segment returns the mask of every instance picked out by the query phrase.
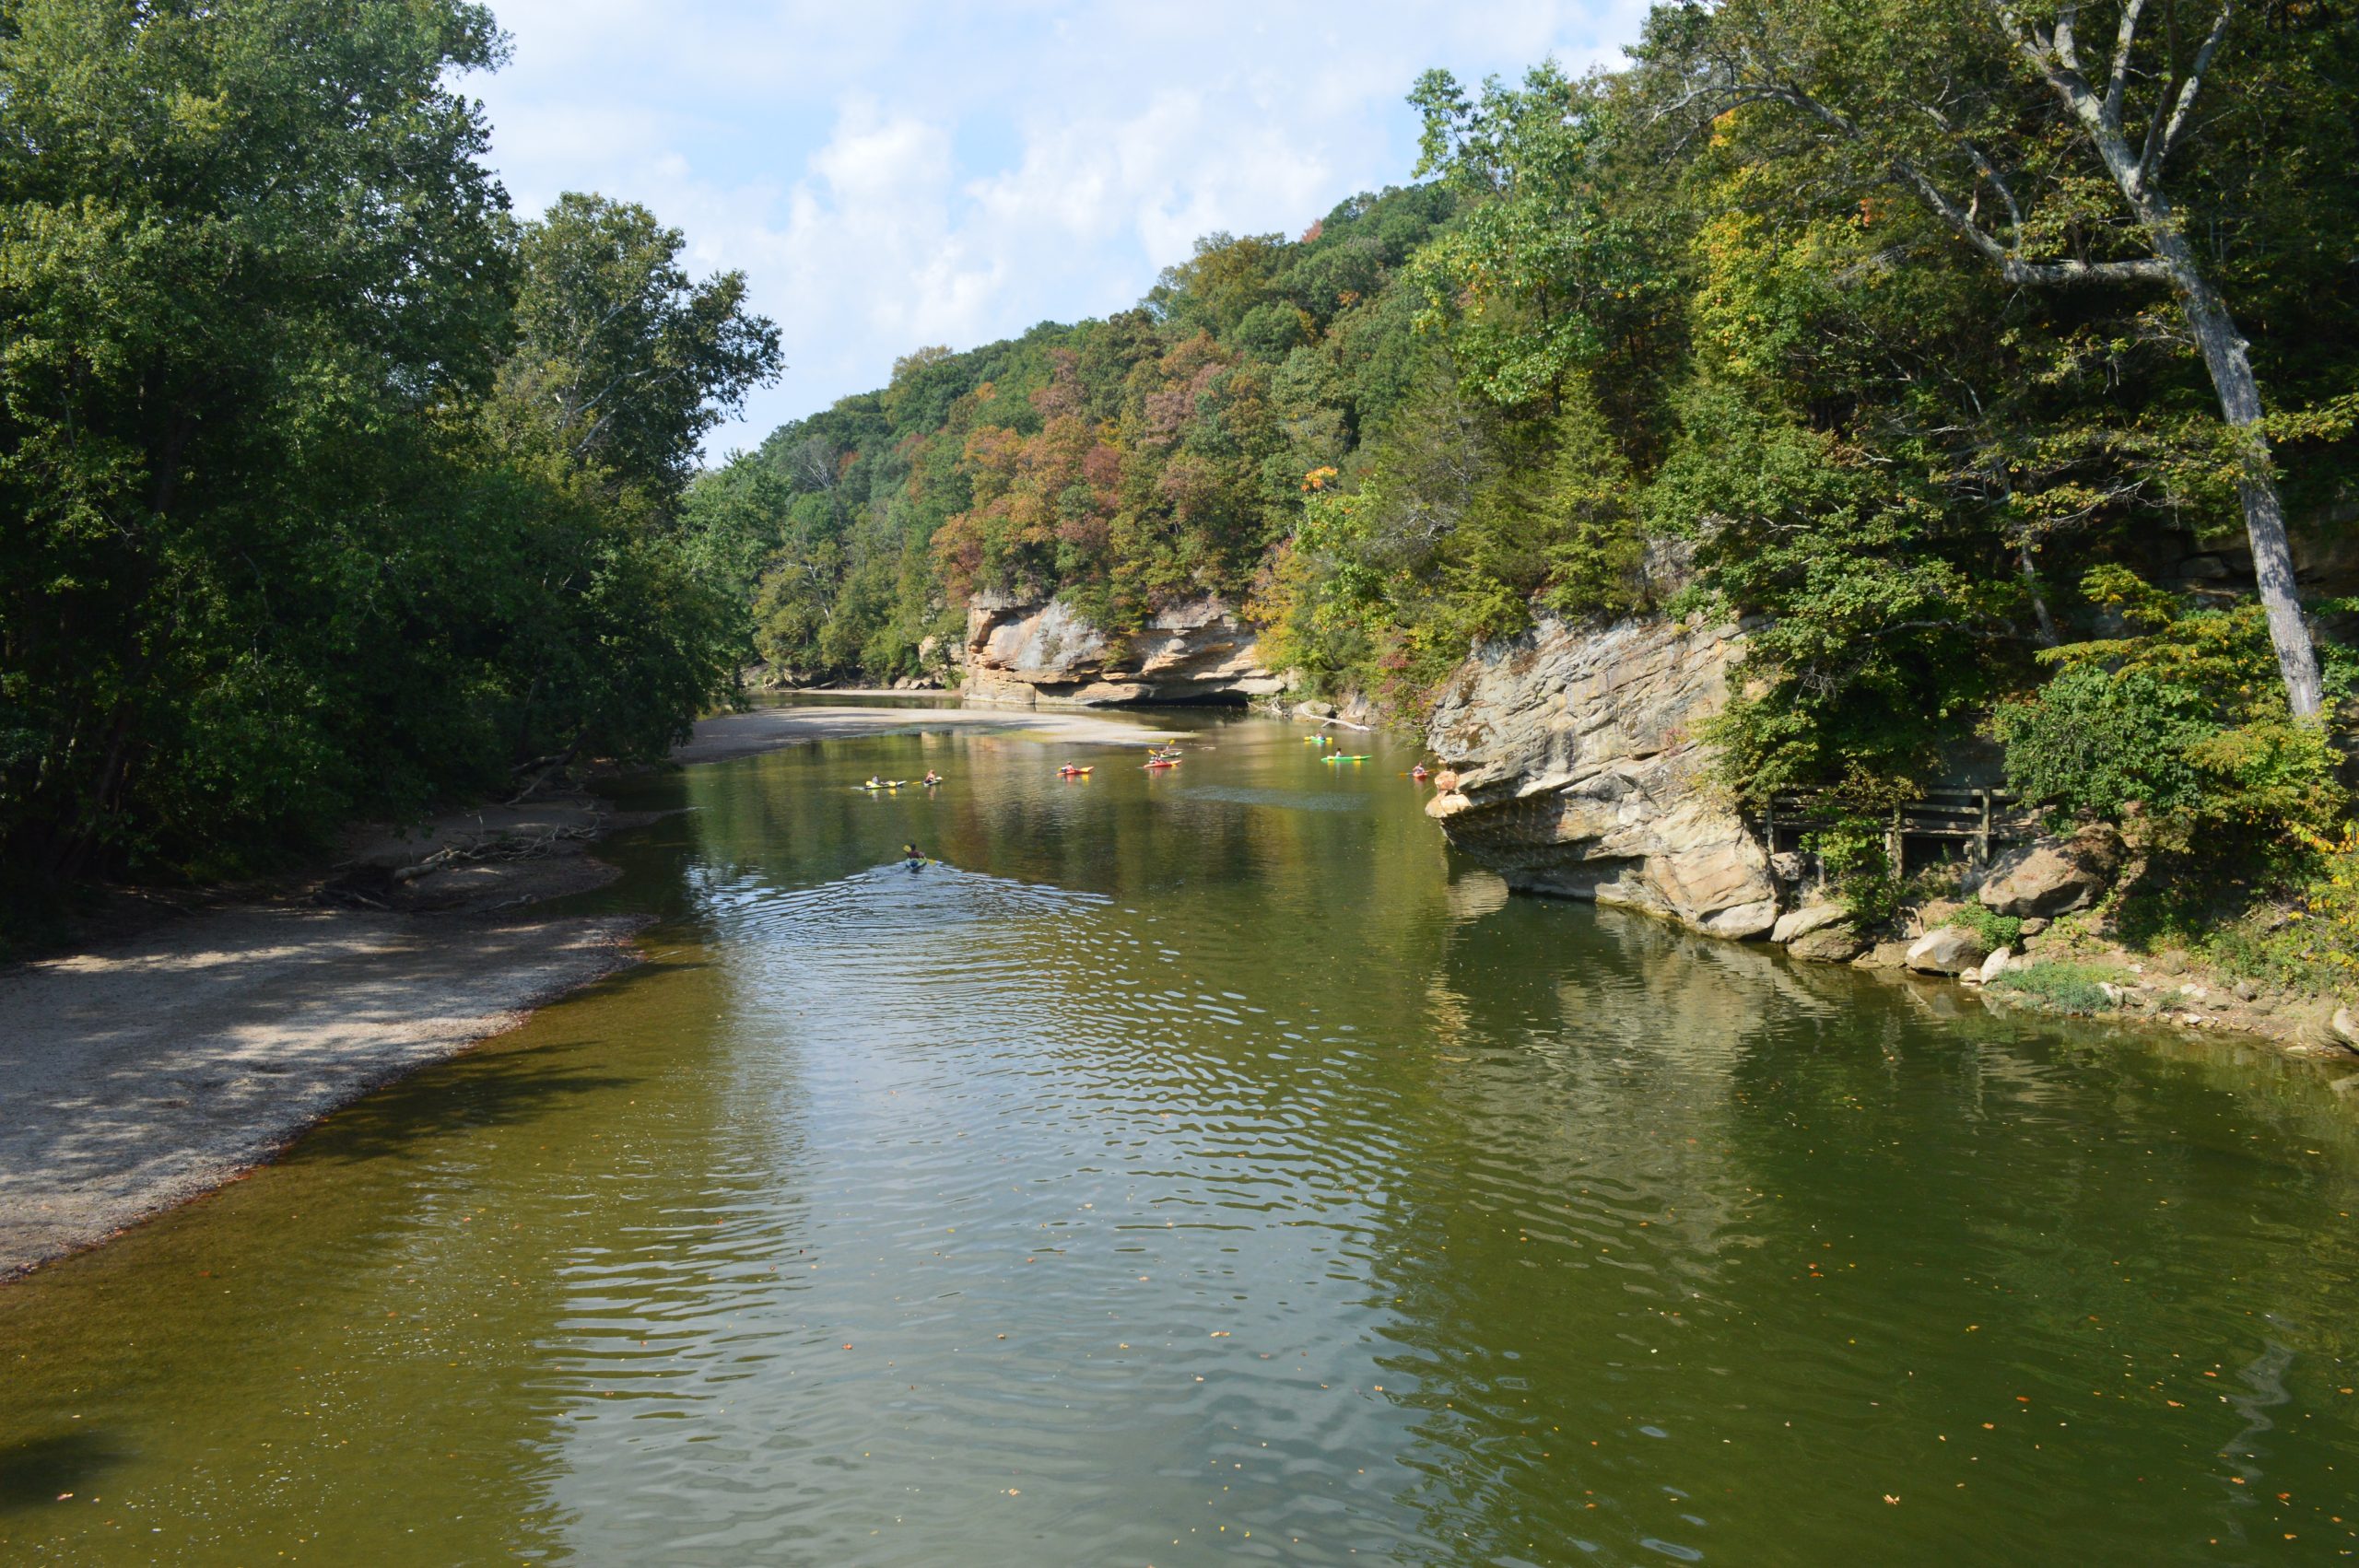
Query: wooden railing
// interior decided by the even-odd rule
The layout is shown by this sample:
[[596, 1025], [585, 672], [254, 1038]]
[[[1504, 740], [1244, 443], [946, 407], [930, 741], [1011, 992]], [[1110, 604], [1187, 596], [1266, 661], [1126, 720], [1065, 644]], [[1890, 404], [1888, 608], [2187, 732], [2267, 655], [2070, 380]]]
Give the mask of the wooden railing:
[[[1996, 789], [1941, 789], [1926, 790], [1923, 797], [1891, 808], [1885, 829], [1886, 853], [1895, 881], [1903, 876], [1907, 845], [1911, 839], [1964, 842], [1978, 864], [1989, 862], [1994, 847], [2027, 842], [2037, 836], [2037, 820], [2013, 791]], [[1858, 813], [1836, 809], [1828, 796], [1784, 792], [1771, 795], [1750, 811], [1767, 848], [1773, 856], [1785, 848], [1780, 836], [1790, 836], [1797, 847], [1802, 835], [1857, 817]]]

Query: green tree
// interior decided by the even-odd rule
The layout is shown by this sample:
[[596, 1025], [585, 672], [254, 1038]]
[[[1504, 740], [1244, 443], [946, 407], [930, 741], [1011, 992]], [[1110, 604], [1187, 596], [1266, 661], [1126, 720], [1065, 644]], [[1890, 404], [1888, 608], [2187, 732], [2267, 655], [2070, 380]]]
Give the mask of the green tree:
[[[8, 0], [0, 13], [0, 853], [16, 879], [50, 885], [106, 860], [186, 851], [230, 820], [315, 822], [355, 787], [337, 759], [365, 749], [361, 729], [422, 736], [431, 727], [381, 650], [407, 617], [411, 561], [447, 554], [426, 498], [449, 476], [441, 435], [491, 371], [506, 311], [502, 194], [481, 165], [486, 129], [452, 79], [497, 61], [500, 43], [484, 7], [445, 0], [248, 0], [227, 6], [118, 0]], [[382, 716], [345, 711], [356, 692], [397, 704]]]

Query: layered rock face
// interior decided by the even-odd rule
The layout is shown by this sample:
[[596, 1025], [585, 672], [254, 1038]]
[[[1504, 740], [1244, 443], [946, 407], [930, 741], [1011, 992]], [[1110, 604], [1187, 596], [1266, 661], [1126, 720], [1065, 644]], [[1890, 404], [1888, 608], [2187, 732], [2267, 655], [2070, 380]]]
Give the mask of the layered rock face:
[[1766, 854], [1736, 813], [1715, 799], [1705, 778], [1709, 757], [1695, 735], [1728, 699], [1728, 671], [1743, 647], [1740, 628], [1641, 618], [1597, 628], [1545, 620], [1525, 636], [1476, 650], [1437, 708], [1427, 738], [1459, 786], [1428, 804], [1453, 844], [1521, 890], [1638, 907], [1714, 935], [1749, 939], [1769, 933], [1778, 916], [1778, 892]]
[[980, 595], [969, 607], [963, 690], [969, 700], [1008, 706], [1092, 706], [1180, 702], [1273, 696], [1284, 688], [1283, 678], [1261, 665], [1256, 632], [1216, 597], [1201, 597], [1158, 612], [1126, 649], [1116, 649], [1101, 631], [1061, 603], [1028, 605]]

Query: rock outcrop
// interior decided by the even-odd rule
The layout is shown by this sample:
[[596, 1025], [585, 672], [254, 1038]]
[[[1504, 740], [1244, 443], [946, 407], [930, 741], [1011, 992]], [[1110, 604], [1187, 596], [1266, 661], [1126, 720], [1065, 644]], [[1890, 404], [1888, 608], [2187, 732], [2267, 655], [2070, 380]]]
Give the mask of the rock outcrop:
[[1061, 602], [1027, 605], [980, 594], [970, 605], [964, 657], [964, 693], [971, 701], [1011, 706], [1097, 706], [1253, 698], [1278, 694], [1285, 683], [1260, 662], [1257, 633], [1216, 597], [1203, 596], [1157, 612], [1128, 644], [1117, 642]]
[[1766, 854], [1739, 816], [1710, 790], [1698, 730], [1728, 699], [1728, 671], [1743, 649], [1738, 627], [1636, 617], [1600, 628], [1544, 619], [1532, 632], [1474, 651], [1436, 708], [1427, 740], [1458, 784], [1428, 805], [1454, 845], [1520, 890], [1637, 907], [1714, 935], [1750, 939], [1768, 934], [1778, 917], [1778, 895]]

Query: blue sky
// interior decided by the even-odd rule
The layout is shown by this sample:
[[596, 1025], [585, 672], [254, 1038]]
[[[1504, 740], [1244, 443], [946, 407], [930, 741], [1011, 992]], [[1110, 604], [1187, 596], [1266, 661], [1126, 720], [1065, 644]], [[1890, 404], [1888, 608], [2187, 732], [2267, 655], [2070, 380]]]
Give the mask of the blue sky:
[[1407, 180], [1416, 128], [1402, 98], [1421, 69], [1441, 64], [1466, 79], [1520, 71], [1549, 53], [1572, 69], [1614, 63], [1636, 34], [1645, 0], [1510, 0], [1472, 5], [1402, 0], [1295, 5], [1279, 0], [1196, 0], [1187, 5], [1098, 0], [1003, 0], [992, 5], [804, 4], [798, 0], [493, 0], [514, 50], [508, 68], [466, 84], [486, 101], [494, 128], [494, 160], [522, 211], [535, 211], [569, 188], [638, 200], [686, 233], [697, 269], [743, 268], [757, 308], [780, 324], [790, 369], [710, 441], [710, 456], [756, 443], [776, 425], [886, 380], [893, 358], [924, 344], [970, 347], [1048, 321], [1098, 315], [1133, 304], [1200, 233], [1298, 231], [1345, 195]]

